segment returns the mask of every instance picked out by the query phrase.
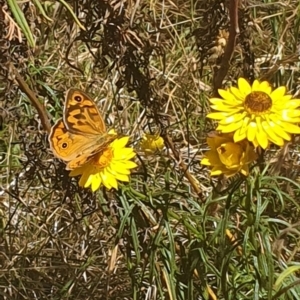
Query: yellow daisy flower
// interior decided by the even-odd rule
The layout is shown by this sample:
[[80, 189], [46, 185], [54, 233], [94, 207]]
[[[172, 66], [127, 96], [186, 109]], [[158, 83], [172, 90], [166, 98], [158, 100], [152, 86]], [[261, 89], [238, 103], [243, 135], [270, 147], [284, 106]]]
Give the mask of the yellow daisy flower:
[[156, 135], [148, 134], [144, 134], [140, 143], [140, 148], [144, 151], [146, 155], [150, 155], [153, 154], [158, 151], [162, 150], [164, 147], [164, 141], [162, 137], [157, 134]]
[[84, 165], [78, 168], [71, 171], [69, 176], [76, 176], [81, 175], [79, 185], [85, 188], [91, 186], [92, 191], [96, 191], [102, 184], [108, 189], [114, 188], [118, 189], [118, 181], [129, 182], [130, 169], [137, 167], [137, 164], [131, 161], [131, 160], [136, 154], [132, 148], [125, 147], [128, 142], [129, 137], [122, 137], [122, 138], [114, 140], [104, 151], [97, 154], [89, 161]]
[[219, 93], [222, 98], [210, 98], [211, 108], [217, 111], [208, 114], [207, 117], [213, 119], [218, 120], [219, 124], [217, 130], [226, 133], [234, 133], [234, 143], [246, 139], [253, 143], [255, 147], [260, 146], [265, 149], [267, 148], [269, 141], [279, 146], [283, 146], [284, 140], [291, 141], [291, 134], [300, 134], [300, 128], [295, 124], [300, 122], [300, 110], [296, 108], [300, 107], [300, 99], [292, 99], [292, 95], [286, 95], [286, 89], [283, 85], [272, 91], [272, 86], [266, 81], [260, 82], [256, 79], [251, 86], [244, 78], [238, 78], [238, 88], [232, 87], [226, 90], [220, 89]]
[[233, 176], [239, 172], [246, 176], [249, 174], [249, 164], [254, 161], [258, 157], [254, 150], [254, 147], [246, 140], [236, 143], [233, 142], [232, 134], [222, 134], [220, 135], [216, 135], [207, 138], [207, 142], [211, 149], [205, 154], [205, 158], [202, 159], [201, 164], [206, 165], [212, 167], [211, 176], [215, 176], [223, 174], [227, 177]]

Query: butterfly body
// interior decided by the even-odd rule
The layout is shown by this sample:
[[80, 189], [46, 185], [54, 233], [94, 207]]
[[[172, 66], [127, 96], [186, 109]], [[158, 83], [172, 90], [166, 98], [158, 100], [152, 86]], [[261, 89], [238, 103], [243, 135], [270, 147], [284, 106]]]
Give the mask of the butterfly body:
[[111, 142], [117, 138], [117, 135], [107, 133], [105, 124], [95, 103], [87, 94], [78, 89], [71, 88], [66, 95], [63, 118], [58, 120], [52, 128], [49, 137], [50, 147], [55, 155], [67, 163], [67, 169], [71, 170], [81, 166], [87, 162], [96, 154], [104, 150]]

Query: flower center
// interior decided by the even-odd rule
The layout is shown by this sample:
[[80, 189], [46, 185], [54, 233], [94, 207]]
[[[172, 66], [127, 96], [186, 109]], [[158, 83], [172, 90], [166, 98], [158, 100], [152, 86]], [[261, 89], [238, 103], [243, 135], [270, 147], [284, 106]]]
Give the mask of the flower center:
[[111, 163], [113, 156], [113, 151], [110, 147], [101, 152], [94, 157], [93, 160], [94, 165], [102, 169], [106, 168]]
[[272, 100], [269, 96], [269, 95], [264, 92], [258, 91], [254, 91], [247, 95], [244, 103], [245, 107], [246, 110], [250, 113], [257, 114], [259, 115], [269, 111], [272, 106]]

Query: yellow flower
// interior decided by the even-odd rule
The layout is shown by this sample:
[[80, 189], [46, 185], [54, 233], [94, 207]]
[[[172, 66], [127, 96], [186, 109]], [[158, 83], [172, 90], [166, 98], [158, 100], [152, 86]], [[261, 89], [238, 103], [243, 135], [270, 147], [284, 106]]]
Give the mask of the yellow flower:
[[157, 134], [156, 135], [148, 134], [144, 134], [144, 135], [140, 144], [141, 149], [145, 152], [146, 155], [149, 155], [155, 153], [155, 152], [163, 149], [164, 147], [164, 141], [162, 137]]
[[279, 146], [283, 146], [284, 140], [291, 141], [291, 134], [300, 134], [300, 128], [295, 124], [300, 122], [300, 110], [296, 108], [300, 107], [300, 99], [292, 99], [292, 95], [286, 95], [286, 89], [283, 85], [272, 91], [272, 86], [266, 81], [261, 82], [255, 80], [252, 86], [243, 78], [238, 78], [238, 88], [232, 87], [226, 90], [219, 89], [219, 93], [222, 98], [214, 98], [210, 99], [211, 107], [218, 112], [209, 113], [207, 117], [213, 119], [218, 120], [219, 124], [217, 130], [226, 133], [234, 133], [234, 142], [240, 141], [246, 138], [253, 143], [255, 147], [260, 146], [265, 149], [267, 148], [269, 141]]
[[211, 176], [214, 176], [223, 174], [228, 177], [232, 176], [239, 172], [246, 176], [249, 174], [249, 164], [254, 161], [257, 157], [257, 155], [254, 151], [254, 147], [246, 140], [236, 143], [233, 142], [232, 134], [225, 134], [221, 135], [216, 135], [212, 137], [207, 137], [207, 142], [211, 149], [205, 154], [205, 158], [202, 159], [201, 164], [206, 165], [212, 167]]
[[118, 189], [118, 181], [129, 182], [130, 169], [134, 168], [138, 165], [130, 160], [136, 155], [136, 154], [132, 148], [125, 147], [128, 142], [129, 137], [122, 137], [122, 138], [114, 140], [105, 150], [97, 154], [89, 161], [84, 165], [78, 168], [71, 171], [69, 176], [76, 176], [81, 175], [79, 185], [85, 187], [85, 188], [91, 186], [92, 191], [96, 191], [102, 184], [108, 189], [114, 188]]

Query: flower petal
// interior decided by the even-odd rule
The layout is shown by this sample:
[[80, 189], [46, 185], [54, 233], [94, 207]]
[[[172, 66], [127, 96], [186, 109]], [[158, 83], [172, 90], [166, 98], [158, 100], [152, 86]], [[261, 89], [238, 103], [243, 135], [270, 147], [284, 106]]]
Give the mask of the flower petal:
[[114, 141], [113, 144], [113, 148], [124, 148], [127, 144], [129, 140], [129, 136], [124, 136], [126, 137], [123, 137]]
[[278, 101], [281, 101], [286, 92], [286, 88], [284, 86], [280, 86], [282, 87], [279, 87], [273, 91], [270, 95], [274, 104], [275, 103]]
[[240, 91], [243, 95], [245, 97], [249, 94], [251, 93], [252, 89], [249, 83], [243, 78], [239, 78], [238, 81], [238, 87]]

